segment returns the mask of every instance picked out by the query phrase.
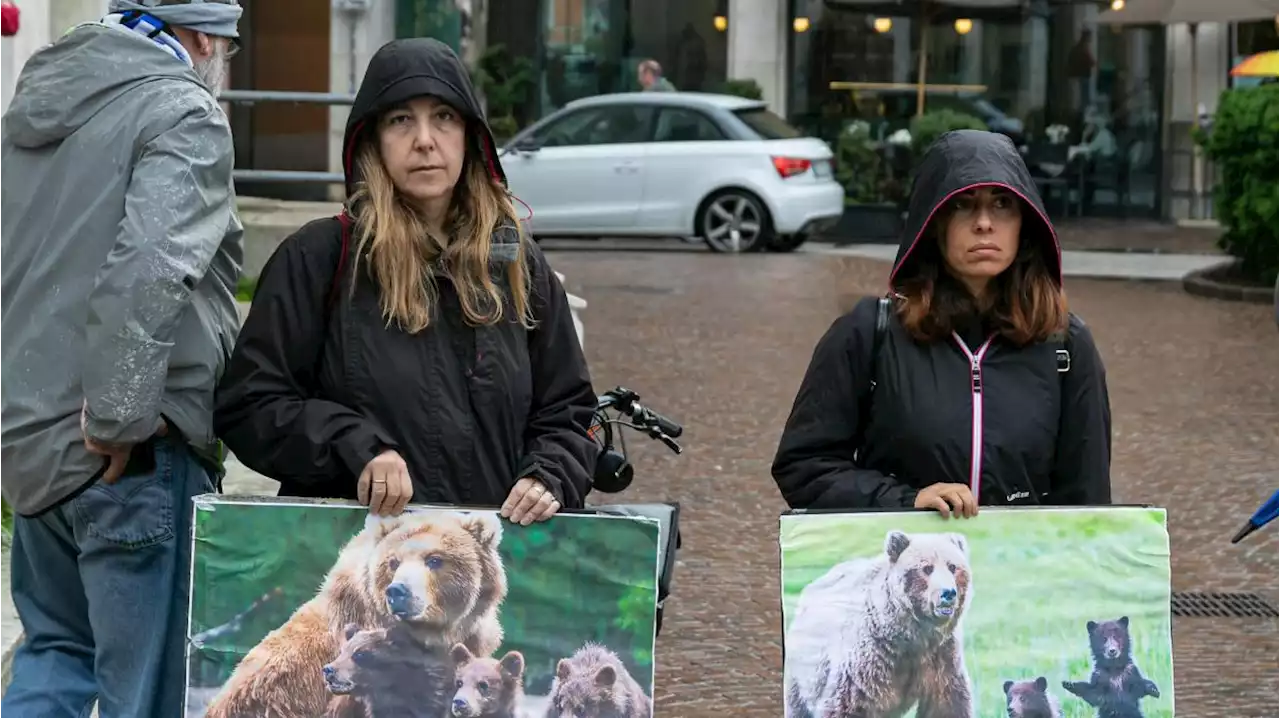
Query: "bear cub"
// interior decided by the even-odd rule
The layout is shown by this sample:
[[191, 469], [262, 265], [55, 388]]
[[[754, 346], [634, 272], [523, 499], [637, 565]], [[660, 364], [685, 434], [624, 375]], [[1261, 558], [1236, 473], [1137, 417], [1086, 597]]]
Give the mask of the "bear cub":
[[1118, 619], [1099, 622], [1089, 620], [1086, 625], [1094, 667], [1089, 681], [1062, 681], [1063, 688], [1097, 709], [1099, 718], [1141, 718], [1142, 714], [1139, 704], [1144, 697], [1159, 698], [1160, 692], [1156, 684], [1143, 676], [1133, 660], [1128, 616], [1122, 616]]
[[517, 651], [509, 651], [500, 659], [476, 656], [461, 642], [452, 647], [451, 656], [455, 666], [454, 692], [451, 703], [451, 715], [457, 718], [516, 718], [520, 715], [519, 706], [524, 697], [523, 680], [525, 665], [523, 655]]
[[347, 624], [344, 633], [346, 639], [337, 657], [323, 668], [323, 676], [330, 693], [336, 696], [329, 703], [328, 718], [440, 718], [448, 713], [455, 666], [439, 647], [427, 647], [404, 622], [396, 621], [387, 627], [361, 630], [357, 624]]
[[570, 658], [563, 658], [558, 662], [545, 718], [650, 718], [652, 711], [650, 699], [613, 652], [601, 645], [588, 642]]
[[1063, 714], [1060, 705], [1054, 696], [1048, 693], [1047, 679], [1041, 675], [1033, 680], [1022, 680], [1018, 681], [1006, 680], [1002, 686], [1006, 697], [1006, 706], [1008, 718], [1062, 718]]

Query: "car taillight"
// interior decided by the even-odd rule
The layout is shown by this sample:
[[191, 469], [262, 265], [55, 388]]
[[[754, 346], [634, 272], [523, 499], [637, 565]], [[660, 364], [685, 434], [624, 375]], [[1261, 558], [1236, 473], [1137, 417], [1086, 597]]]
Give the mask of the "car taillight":
[[781, 157], [776, 156], [771, 159], [776, 170], [783, 179], [807, 172], [812, 164], [810, 160], [801, 158]]

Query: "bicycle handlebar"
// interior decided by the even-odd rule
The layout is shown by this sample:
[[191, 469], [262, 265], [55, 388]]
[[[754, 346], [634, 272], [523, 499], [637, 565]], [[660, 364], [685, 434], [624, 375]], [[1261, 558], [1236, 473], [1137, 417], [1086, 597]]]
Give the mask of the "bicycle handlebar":
[[[627, 426], [663, 443], [668, 449], [677, 454], [682, 453], [682, 447], [674, 439], [682, 435], [683, 427], [678, 423], [640, 404], [636, 393], [623, 387], [617, 387], [598, 396], [590, 433], [601, 446], [601, 450], [593, 480], [596, 488], [607, 493], [615, 493], [625, 490], [631, 481], [634, 472], [624, 452], [619, 452], [613, 446], [613, 435], [611, 425]], [[609, 419], [606, 410], [614, 410], [627, 420]]]
[[[637, 393], [622, 387], [618, 387], [605, 393], [598, 398], [597, 411], [612, 409], [628, 417], [636, 429], [643, 431], [660, 440], [664, 438], [672, 439], [679, 438], [683, 432], [682, 425], [639, 403]], [[672, 448], [678, 453], [680, 449]], [[674, 442], [667, 444], [671, 446]]]

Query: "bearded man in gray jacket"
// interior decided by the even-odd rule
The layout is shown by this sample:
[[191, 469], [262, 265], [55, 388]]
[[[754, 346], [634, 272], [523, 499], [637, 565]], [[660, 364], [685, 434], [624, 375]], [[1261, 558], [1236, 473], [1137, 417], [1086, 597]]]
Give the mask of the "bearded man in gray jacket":
[[232, 136], [217, 100], [242, 11], [235, 0], [112, 0], [107, 17], [75, 27], [27, 61], [3, 121], [2, 156], [2, 419], [3, 496], [15, 512], [10, 586], [26, 638], [12, 662], [12, 680], [0, 708], [7, 718], [82, 716], [96, 699], [101, 717], [170, 718], [182, 715], [192, 496], [214, 490], [220, 455], [210, 422], [214, 388], [239, 329], [234, 293], [242, 259], [242, 230], [234, 209]]

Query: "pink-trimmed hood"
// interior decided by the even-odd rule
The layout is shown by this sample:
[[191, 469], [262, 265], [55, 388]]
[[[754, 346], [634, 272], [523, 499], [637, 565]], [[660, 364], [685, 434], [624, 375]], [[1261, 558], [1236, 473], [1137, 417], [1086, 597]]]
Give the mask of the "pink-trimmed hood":
[[1051, 273], [1061, 286], [1061, 250], [1054, 228], [1048, 217], [1040, 196], [1020, 153], [1007, 136], [982, 130], [957, 130], [943, 134], [927, 150], [917, 168], [908, 207], [908, 214], [899, 249], [889, 280], [890, 289], [896, 289], [904, 278], [912, 274], [910, 267], [914, 250], [923, 238], [936, 212], [954, 195], [967, 190], [984, 186], [1001, 186], [1017, 194], [1029, 209], [1024, 215], [1022, 242], [1032, 242], [1043, 251]]

